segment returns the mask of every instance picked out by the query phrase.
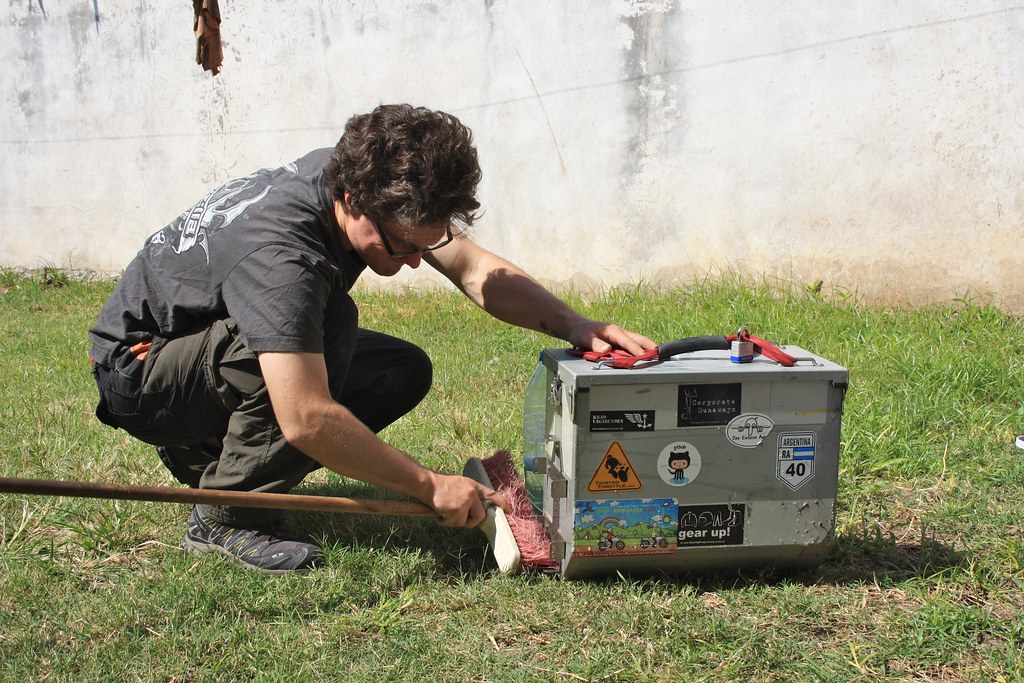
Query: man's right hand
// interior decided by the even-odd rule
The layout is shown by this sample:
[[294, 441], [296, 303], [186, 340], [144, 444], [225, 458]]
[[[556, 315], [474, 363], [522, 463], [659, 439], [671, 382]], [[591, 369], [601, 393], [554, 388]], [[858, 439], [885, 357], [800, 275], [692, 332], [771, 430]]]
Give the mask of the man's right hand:
[[475, 528], [486, 518], [486, 504], [493, 504], [508, 512], [507, 502], [502, 495], [471, 478], [455, 475], [433, 473], [432, 484], [430, 494], [422, 500], [429, 505], [437, 512], [439, 523], [444, 526]]
[[436, 473], [424, 467], [409, 455], [384, 442], [330, 395], [325, 361], [322, 354], [302, 353], [260, 353], [259, 361], [278, 423], [288, 442], [334, 472], [417, 498], [435, 510], [440, 524], [448, 526], [476, 527], [486, 518], [485, 503], [492, 503], [507, 510], [507, 503], [501, 495], [470, 478]]

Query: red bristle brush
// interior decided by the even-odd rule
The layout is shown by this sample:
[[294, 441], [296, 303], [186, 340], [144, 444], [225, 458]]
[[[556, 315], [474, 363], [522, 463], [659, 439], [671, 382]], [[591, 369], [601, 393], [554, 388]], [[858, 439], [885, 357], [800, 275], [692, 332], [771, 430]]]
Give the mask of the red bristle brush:
[[523, 569], [544, 572], [556, 572], [560, 567], [560, 562], [551, 557], [551, 541], [541, 521], [537, 516], [528, 495], [524, 484], [516, 470], [509, 453], [504, 450], [499, 450], [493, 455], [481, 461], [493, 488], [504, 497], [508, 504], [507, 519], [521, 556], [520, 562]]

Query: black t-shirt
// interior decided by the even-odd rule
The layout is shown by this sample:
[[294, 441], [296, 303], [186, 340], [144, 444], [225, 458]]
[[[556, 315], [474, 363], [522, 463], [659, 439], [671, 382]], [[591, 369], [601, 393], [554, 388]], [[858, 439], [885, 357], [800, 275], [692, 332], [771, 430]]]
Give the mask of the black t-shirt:
[[206, 321], [232, 317], [238, 325], [242, 340], [253, 352], [323, 352], [323, 319], [329, 295], [336, 290], [349, 291], [366, 264], [342, 247], [332, 199], [321, 179], [332, 150], [319, 149], [281, 167], [261, 170], [221, 186], [147, 240], [142, 250], [129, 264], [89, 334], [92, 344], [90, 355], [98, 363], [110, 366], [126, 347], [156, 336], [172, 338]]

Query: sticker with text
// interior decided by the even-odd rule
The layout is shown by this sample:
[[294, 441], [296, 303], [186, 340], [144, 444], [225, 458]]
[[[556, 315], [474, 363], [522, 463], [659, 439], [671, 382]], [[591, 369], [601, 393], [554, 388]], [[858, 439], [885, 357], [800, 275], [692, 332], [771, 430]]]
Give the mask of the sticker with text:
[[634, 411], [591, 411], [590, 416], [590, 425], [589, 430], [593, 432], [612, 431], [652, 431], [654, 427], [655, 410], [636, 410]]
[[659, 456], [657, 466], [659, 475], [663, 481], [672, 486], [679, 487], [686, 486], [695, 480], [700, 472], [702, 463], [701, 456], [696, 447], [685, 441], [672, 442], [662, 450]]
[[813, 477], [815, 456], [815, 432], [795, 432], [793, 433], [783, 433], [779, 435], [778, 446], [777, 478], [795, 491]]
[[633, 467], [619, 441], [612, 441], [601, 460], [599, 465], [588, 485], [587, 490], [593, 493], [628, 491], [637, 491], [642, 489], [643, 485], [636, 475]]
[[735, 417], [740, 414], [742, 383], [720, 384], [680, 385], [678, 389], [677, 426], [682, 427], [726, 425]]
[[735, 504], [716, 504], [679, 506], [678, 547], [734, 545], [743, 544], [746, 506], [740, 502]]
[[584, 557], [665, 554], [675, 552], [679, 517], [677, 500], [668, 498], [651, 499], [595, 500], [576, 500], [574, 507], [574, 543], [573, 556]]
[[774, 422], [766, 415], [754, 413], [740, 414], [730, 421], [726, 429], [727, 437], [731, 443], [742, 448], [754, 448], [760, 445], [765, 437], [770, 433], [774, 426]]

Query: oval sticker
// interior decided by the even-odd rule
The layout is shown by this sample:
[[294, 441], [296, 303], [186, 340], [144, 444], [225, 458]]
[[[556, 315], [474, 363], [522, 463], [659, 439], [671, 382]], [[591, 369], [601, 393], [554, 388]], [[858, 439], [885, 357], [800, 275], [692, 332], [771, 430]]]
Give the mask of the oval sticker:
[[664, 482], [672, 486], [679, 487], [685, 486], [697, 478], [701, 469], [701, 456], [697, 448], [687, 442], [680, 441], [669, 444], [661, 451], [658, 461], [658, 472]]
[[726, 429], [727, 437], [731, 443], [742, 448], [754, 448], [760, 445], [765, 437], [769, 435], [774, 426], [774, 422], [766, 415], [754, 413], [738, 415], [729, 422]]

